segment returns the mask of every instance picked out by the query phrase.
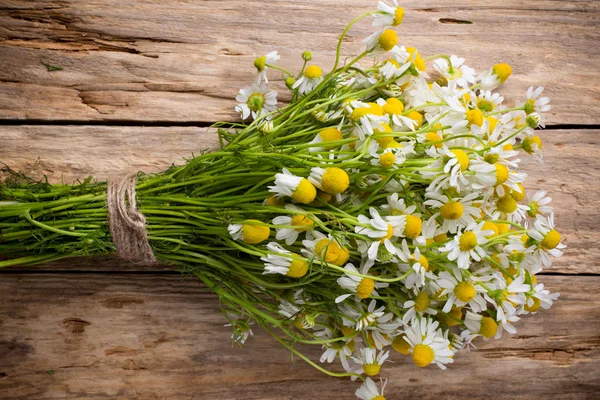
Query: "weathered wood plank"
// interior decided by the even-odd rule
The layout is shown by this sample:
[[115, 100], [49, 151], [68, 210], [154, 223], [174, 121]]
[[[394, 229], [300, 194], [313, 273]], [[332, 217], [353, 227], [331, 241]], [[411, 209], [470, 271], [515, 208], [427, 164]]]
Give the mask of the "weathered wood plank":
[[[3, 399], [185, 399], [352, 399], [357, 384], [325, 376], [300, 360], [293, 364], [288, 353], [272, 338], [258, 329], [242, 350], [231, 346], [229, 327], [223, 327], [225, 320], [218, 312], [218, 301], [196, 279], [166, 276], [0, 274], [0, 352], [2, 356], [0, 392]], [[396, 353], [383, 371], [390, 380], [385, 398], [485, 398], [492, 392], [495, 398], [511, 399], [518, 398], [591, 399], [600, 392], [600, 306], [592, 294], [600, 289], [600, 277], [548, 277], [543, 279], [551, 289], [560, 291], [562, 296], [552, 309], [523, 319], [518, 325], [519, 333], [498, 341], [478, 342], [479, 350], [460, 354], [446, 372], [433, 367], [418, 369]], [[313, 359], [320, 355], [320, 350], [303, 347]]]
[[[233, 120], [233, 99], [238, 89], [253, 79], [252, 61], [257, 56], [277, 48], [284, 57], [286, 67], [299, 69], [301, 52], [310, 48], [314, 53], [316, 62], [324, 66], [331, 65], [336, 41], [345, 24], [360, 13], [376, 8], [376, 0], [328, 2], [314, 0], [253, 2], [244, 0], [184, 2], [95, 0], [91, 1], [43, 1], [7, 0], [0, 9], [0, 119], [194, 121]], [[595, 124], [600, 123], [598, 54], [596, 44], [600, 38], [600, 3], [593, 1], [494, 1], [442, 0], [426, 3], [413, 0], [401, 2], [407, 10], [405, 22], [399, 29], [402, 44], [417, 46], [423, 54], [456, 53], [480, 70], [498, 62], [510, 62], [515, 74], [503, 90], [507, 99], [515, 100], [531, 85], [545, 85], [555, 105], [547, 121], [551, 124]], [[351, 31], [344, 46], [344, 55], [356, 54], [364, 37], [371, 32], [370, 22], [363, 22]], [[62, 71], [48, 72], [43, 62], [62, 67]]]
[[[44, 172], [52, 182], [71, 182], [78, 178], [94, 175], [99, 179], [105, 179], [136, 171], [157, 172], [204, 149], [213, 149], [219, 146], [215, 132], [204, 128], [172, 127], [165, 128], [151, 127], [49, 126], [0, 126], [0, 161], [9, 164], [12, 168], [30, 173], [39, 177]], [[564, 257], [559, 260], [548, 270], [569, 273], [600, 273], [593, 250], [600, 241], [600, 187], [589, 182], [600, 182], [600, 130], [546, 130], [541, 135], [544, 141], [545, 165], [533, 160], [524, 162], [524, 170], [530, 173], [527, 188], [548, 190], [553, 199], [558, 225], [568, 246]], [[106, 261], [97, 260], [87, 263], [53, 263], [49, 268], [68, 268], [102, 270], [124, 267], [113, 259]], [[128, 268], [146, 268], [129, 264]]]

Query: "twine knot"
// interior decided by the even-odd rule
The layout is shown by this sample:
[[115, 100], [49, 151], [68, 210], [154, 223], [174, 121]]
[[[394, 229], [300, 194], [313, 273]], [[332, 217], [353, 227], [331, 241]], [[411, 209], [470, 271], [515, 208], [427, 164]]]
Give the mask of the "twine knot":
[[146, 220], [143, 214], [137, 210], [136, 199], [136, 174], [130, 174], [119, 180], [110, 181], [107, 188], [107, 203], [109, 227], [113, 243], [119, 256], [125, 259], [142, 263], [152, 263], [156, 261], [155, 257], [149, 242], [146, 227]]

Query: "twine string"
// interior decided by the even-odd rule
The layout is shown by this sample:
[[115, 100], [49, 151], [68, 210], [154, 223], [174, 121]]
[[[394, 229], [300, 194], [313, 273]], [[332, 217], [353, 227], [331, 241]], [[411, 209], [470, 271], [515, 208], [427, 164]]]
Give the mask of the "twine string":
[[149, 242], [146, 227], [146, 220], [143, 214], [137, 209], [136, 198], [136, 174], [130, 174], [118, 180], [110, 181], [107, 190], [107, 203], [109, 227], [113, 243], [119, 256], [125, 259], [141, 263], [152, 263], [156, 261], [155, 257]]

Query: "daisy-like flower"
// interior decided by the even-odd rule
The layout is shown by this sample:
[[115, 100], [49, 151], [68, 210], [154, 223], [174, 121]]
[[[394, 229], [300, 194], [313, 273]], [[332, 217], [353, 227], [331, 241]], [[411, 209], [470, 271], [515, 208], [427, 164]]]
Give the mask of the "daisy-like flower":
[[473, 276], [469, 277], [464, 277], [461, 269], [455, 267], [451, 269], [452, 273], [443, 270], [438, 276], [437, 283], [443, 290], [441, 295], [447, 295], [447, 300], [442, 310], [445, 313], [449, 313], [453, 306], [462, 307], [468, 304], [474, 312], [483, 312], [486, 308], [486, 302], [481, 293], [485, 293], [485, 289], [478, 285]]
[[282, 246], [275, 242], [270, 242], [267, 246], [269, 253], [265, 256], [261, 257], [261, 259], [265, 264], [265, 269], [263, 274], [280, 274], [295, 278], [299, 278], [305, 275], [308, 270], [308, 263], [306, 259], [283, 248]]
[[364, 373], [369, 376], [374, 376], [380, 373], [381, 367], [386, 360], [389, 356], [389, 351], [379, 352], [375, 349], [365, 347], [360, 349], [360, 353], [358, 357], [353, 357], [353, 359], [356, 363], [361, 365]]
[[299, 94], [306, 94], [314, 90], [323, 80], [323, 73], [321, 68], [315, 65], [309, 65], [305, 70], [302, 76], [293, 84], [292, 89], [297, 89]]
[[344, 303], [339, 304], [338, 307], [341, 313], [344, 326], [349, 327], [357, 331], [361, 331], [366, 328], [373, 325], [381, 325], [382, 323], [386, 323], [394, 316], [390, 313], [386, 314], [384, 305], [376, 309], [376, 300], [372, 299], [365, 311], [364, 306], [359, 301], [354, 307]]
[[366, 103], [355, 100], [346, 105], [346, 110], [348, 111], [350, 121], [354, 124], [355, 128], [353, 133], [362, 141], [367, 136], [373, 135], [374, 131], [385, 132], [385, 124], [389, 121], [388, 117], [384, 115], [383, 107], [376, 103]]
[[404, 272], [412, 269], [414, 273], [412, 273], [404, 280], [405, 286], [409, 289], [421, 287], [425, 285], [425, 278], [429, 269], [429, 263], [426, 257], [422, 255], [418, 246], [416, 246], [414, 252], [411, 252], [408, 247], [406, 239], [402, 240], [402, 248], [396, 250], [396, 256], [406, 264], [399, 264], [400, 269]]
[[469, 269], [471, 260], [480, 261], [487, 255], [481, 246], [487, 243], [487, 237], [494, 234], [494, 230], [483, 230], [485, 222], [483, 221], [478, 224], [474, 222], [470, 223], [462, 232], [460, 231], [454, 236], [453, 240], [449, 242], [438, 250], [448, 253], [447, 258], [451, 261], [456, 261], [459, 268], [464, 269]]
[[409, 351], [411, 353], [414, 364], [420, 367], [425, 367], [433, 362], [442, 369], [447, 369], [444, 365], [453, 362], [454, 353], [450, 348], [450, 342], [442, 333], [438, 328], [439, 322], [426, 318], [416, 318], [405, 328], [404, 337], [406, 341], [411, 347]]
[[361, 300], [368, 298], [372, 295], [378, 296], [376, 289], [381, 288], [388, 287], [389, 283], [377, 282], [368, 276], [364, 278], [356, 275], [357, 274], [368, 275], [370, 267], [373, 263], [364, 263], [359, 272], [353, 264], [349, 263], [343, 269], [347, 271], [344, 276], [337, 279], [338, 284], [344, 289], [353, 293], [338, 296], [334, 301], [338, 304], [354, 294]]
[[[286, 227], [281, 228], [277, 228], [276, 239], [279, 240], [285, 240], [287, 245], [291, 245], [295, 243], [300, 233], [312, 230], [314, 226], [313, 220], [305, 214], [293, 214], [293, 216], [280, 216], [276, 217], [272, 220], [273, 225], [281, 225]], [[301, 208], [289, 204], [284, 207], [288, 210], [299, 212], [304, 212]]]
[[[399, 47], [395, 46], [390, 52], [391, 57], [384, 61], [379, 70], [381, 74], [387, 79], [402, 77], [412, 64], [407, 62], [409, 55], [404, 46]], [[410, 76], [407, 76], [403, 79], [396, 80], [396, 85], [401, 85], [407, 82]]]
[[523, 309], [524, 313], [533, 313], [537, 312], [540, 308], [547, 309], [551, 307], [554, 301], [558, 299], [561, 293], [552, 293], [548, 290], [544, 288], [544, 284], [536, 284], [533, 289], [533, 293], [529, 292], [527, 295], [527, 299]]
[[268, 83], [267, 75], [268, 65], [274, 65], [280, 58], [277, 51], [273, 51], [254, 60], [254, 65], [257, 69], [258, 73], [257, 77], [257, 81], [260, 82], [264, 80], [265, 83]]
[[372, 25], [378, 27], [397, 26], [401, 24], [403, 20], [404, 14], [404, 9], [398, 5], [397, 0], [391, 0], [391, 4], [383, 0], [378, 1], [378, 10], [380, 13], [375, 14], [374, 17], [375, 18]]
[[378, 253], [380, 244], [384, 245], [386, 250], [391, 254], [396, 254], [396, 249], [391, 240], [392, 239], [401, 236], [405, 225], [405, 216], [387, 216], [385, 220], [381, 217], [375, 208], [371, 207], [369, 209], [371, 219], [362, 214], [358, 216], [359, 225], [355, 227], [355, 233], [361, 234], [373, 239], [375, 239], [368, 248], [367, 255], [370, 260], [376, 260]]
[[439, 58], [433, 61], [434, 69], [448, 82], [456, 82], [457, 85], [464, 88], [471, 86], [475, 81], [475, 71], [471, 68], [465, 65], [464, 64], [465, 59], [452, 55], [450, 58], [450, 62], [444, 58]]
[[366, 51], [370, 51], [374, 53], [386, 52], [391, 50], [397, 45], [398, 41], [398, 36], [394, 30], [385, 28], [377, 31], [363, 40], [366, 46]]
[[385, 400], [384, 394], [384, 390], [387, 383], [387, 378], [381, 385], [380, 389], [375, 382], [371, 378], [367, 377], [363, 384], [356, 390], [355, 394], [359, 399], [364, 400]]
[[424, 246], [428, 246], [436, 242], [442, 242], [447, 240], [447, 236], [441, 228], [437, 222], [436, 218], [430, 217], [422, 226], [422, 230], [421, 235], [415, 238], [415, 245]]
[[544, 89], [544, 87], [535, 88], [532, 86], [528, 88], [526, 95], [527, 100], [524, 105], [525, 111], [528, 115], [535, 112], [540, 113], [546, 112], [551, 110], [550, 99], [547, 97], [540, 97]]
[[522, 305], [526, 303], [526, 298], [525, 294], [532, 289], [530, 285], [524, 283], [524, 276], [523, 275], [516, 277], [508, 286], [506, 281], [502, 278], [497, 280], [494, 285], [496, 289], [491, 293], [486, 293], [485, 298], [497, 308], [497, 315], [496, 320], [506, 324], [509, 320], [510, 317], [516, 315], [518, 305]]
[[231, 338], [233, 342], [243, 346], [249, 337], [254, 334], [250, 326], [253, 322], [249, 320], [244, 319], [239, 315], [235, 315], [228, 314], [227, 319], [231, 322], [223, 326], [230, 326], [233, 328], [233, 332]]
[[555, 230], [554, 218], [554, 214], [552, 213], [546, 217], [539, 215], [536, 218], [533, 228], [528, 231], [528, 236], [539, 243], [535, 246], [534, 254], [539, 258], [543, 266], [547, 267], [551, 265], [551, 260], [549, 256], [560, 257], [563, 253], [561, 250], [567, 247], [561, 243], [561, 236], [559, 232]]
[[283, 168], [282, 173], [275, 174], [275, 182], [274, 186], [269, 186], [269, 191], [276, 194], [277, 197], [289, 196], [296, 201], [303, 204], [308, 204], [315, 200], [316, 194], [316, 189], [311, 182], [304, 178], [292, 174], [287, 169]]
[[309, 258], [316, 257], [326, 262], [339, 266], [345, 265], [350, 258], [350, 254], [348, 248], [342, 244], [339, 240], [332, 237], [331, 235], [327, 236], [317, 231], [312, 232], [315, 238], [303, 240], [302, 243], [305, 249], [302, 249], [302, 254]]
[[314, 147], [310, 147], [309, 150], [311, 152], [321, 152], [335, 148], [336, 146], [332, 146], [327, 144], [327, 142], [332, 142], [342, 140], [344, 139], [343, 135], [340, 129], [343, 120], [338, 127], [330, 127], [322, 129], [315, 137], [310, 143], [315, 145]]
[[261, 221], [257, 220], [247, 220], [240, 224], [230, 224], [228, 227], [228, 231], [234, 240], [241, 241], [248, 244], [258, 244], [268, 239], [270, 235], [270, 228]]
[[498, 329], [498, 325], [494, 319], [494, 318], [471, 312], [472, 311], [467, 311], [465, 318], [465, 324], [469, 331], [473, 334], [483, 336], [486, 340], [495, 337]]
[[480, 209], [473, 206], [473, 201], [480, 195], [476, 192], [470, 193], [464, 197], [451, 199], [448, 196], [433, 192], [427, 192], [426, 197], [430, 198], [423, 203], [439, 211], [433, 216], [437, 217], [439, 215], [443, 218], [443, 222], [441, 228], [444, 232], [456, 233], [459, 228], [465, 227], [474, 221], [474, 219], [480, 217], [481, 212]]
[[277, 92], [270, 90], [266, 83], [257, 81], [251, 85], [241, 89], [236, 97], [236, 101], [240, 103], [235, 108], [236, 111], [240, 113], [243, 120], [247, 119], [251, 115], [253, 119], [258, 119], [261, 115], [268, 114], [276, 110], [277, 102]]
[[313, 185], [325, 192], [330, 194], [337, 195], [343, 193], [348, 187], [350, 182], [348, 174], [345, 170], [335, 167], [326, 168], [316, 167], [312, 167], [310, 175], [308, 179]]
[[500, 84], [505, 82], [512, 73], [512, 69], [510, 65], [505, 63], [501, 63], [495, 65], [490, 69], [480, 74], [477, 79], [480, 83], [480, 87], [484, 90], [492, 90], [499, 86]]
[[541, 214], [552, 214], [553, 210], [552, 206], [547, 205], [552, 201], [552, 198], [548, 196], [546, 191], [538, 191], [532, 196], [528, 196], [528, 208], [527, 213], [529, 217], [534, 218]]
[[[352, 356], [355, 346], [354, 339], [342, 339], [335, 341], [326, 343], [322, 346], [325, 350], [320, 359], [321, 363], [327, 362], [332, 363], [338, 356], [343, 367], [348, 372], [351, 368], [347, 360]], [[325, 328], [325, 334], [319, 337], [326, 339], [331, 339], [335, 337], [331, 329]]]
[[407, 301], [403, 304], [403, 308], [406, 310], [404, 315], [402, 321], [405, 325], [409, 323], [417, 314], [422, 317], [426, 314], [432, 315], [436, 315], [437, 311], [430, 307], [431, 301], [429, 294], [425, 290], [421, 290], [412, 300]]

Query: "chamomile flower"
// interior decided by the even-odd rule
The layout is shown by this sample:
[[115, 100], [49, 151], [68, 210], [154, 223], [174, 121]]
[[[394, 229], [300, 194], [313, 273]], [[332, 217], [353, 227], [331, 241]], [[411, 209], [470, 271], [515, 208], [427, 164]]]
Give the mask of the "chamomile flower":
[[536, 313], [540, 308], [547, 309], [551, 307], [554, 301], [558, 299], [561, 293], [552, 293], [548, 290], [544, 288], [544, 284], [537, 284], [532, 288], [534, 289], [527, 294], [527, 298], [526, 302], [523, 307], [523, 313]]
[[265, 256], [261, 257], [261, 259], [265, 264], [265, 269], [262, 274], [279, 274], [286, 275], [293, 278], [299, 278], [304, 276], [308, 271], [309, 266], [307, 260], [298, 255], [291, 252], [283, 248], [282, 246], [275, 242], [271, 242], [266, 246], [269, 253]]
[[465, 324], [467, 328], [471, 333], [483, 336], [486, 340], [495, 337], [498, 329], [498, 325], [494, 318], [471, 312], [472, 311], [467, 311], [465, 318]]
[[476, 192], [471, 193], [463, 197], [459, 197], [451, 199], [448, 196], [433, 192], [427, 192], [426, 196], [430, 198], [423, 203], [439, 211], [434, 216], [440, 215], [443, 219], [441, 229], [445, 232], [456, 233], [459, 228], [464, 228], [480, 216], [481, 212], [479, 209], [473, 206], [473, 202], [480, 195]]
[[268, 239], [270, 235], [270, 228], [261, 221], [257, 220], [248, 220], [240, 224], [230, 224], [228, 227], [228, 232], [234, 240], [241, 241], [248, 244], [258, 244]]
[[233, 332], [231, 338], [233, 342], [243, 346], [249, 337], [253, 335], [253, 332], [250, 326], [252, 323], [251, 321], [244, 319], [238, 317], [240, 316], [229, 316], [227, 317], [231, 322], [223, 326], [230, 326], [233, 328]]
[[366, 50], [371, 52], [376, 53], [386, 52], [391, 50], [397, 45], [398, 41], [398, 37], [395, 31], [391, 29], [385, 28], [377, 31], [363, 40], [366, 46]]
[[403, 307], [405, 309], [405, 313], [401, 321], [406, 325], [418, 314], [421, 318], [426, 314], [432, 315], [436, 315], [437, 311], [429, 306], [432, 304], [431, 299], [429, 294], [424, 290], [422, 290], [411, 300], [404, 302]]
[[310, 143], [315, 145], [314, 147], [310, 147], [309, 150], [311, 152], [320, 152], [329, 150], [338, 146], [330, 146], [327, 142], [339, 141], [344, 139], [343, 135], [340, 129], [341, 125], [337, 127], [330, 127], [322, 129], [315, 137]]
[[480, 83], [480, 87], [484, 90], [492, 90], [499, 86], [500, 84], [505, 82], [512, 73], [512, 69], [510, 65], [505, 63], [495, 64], [490, 70], [485, 71], [478, 76], [477, 79]]
[[281, 216], [275, 217], [272, 222], [274, 226], [281, 225], [286, 227], [277, 228], [276, 239], [279, 240], [285, 240], [287, 245], [291, 245], [295, 243], [300, 233], [312, 230], [314, 226], [314, 222], [310, 217], [305, 214], [298, 214], [304, 211], [300, 208], [289, 204], [284, 207], [288, 210], [298, 212], [290, 216]]
[[267, 84], [263, 82], [254, 82], [253, 84], [240, 90], [236, 98], [239, 103], [235, 108], [236, 111], [240, 113], [243, 120], [247, 119], [250, 115], [254, 119], [256, 119], [263, 115], [268, 114], [276, 110], [277, 102], [277, 92], [270, 90]]
[[354, 294], [361, 300], [368, 298], [372, 295], [378, 296], [376, 289], [381, 288], [388, 287], [389, 283], [378, 282], [369, 277], [363, 277], [357, 276], [357, 274], [368, 275], [371, 263], [364, 263], [359, 272], [354, 265], [349, 263], [344, 268], [346, 272], [345, 275], [337, 279], [338, 286], [353, 293], [338, 296], [334, 301], [338, 304]]
[[553, 208], [549, 204], [552, 200], [552, 198], [548, 196], [546, 191], [536, 191], [532, 197], [528, 195], [527, 214], [529, 217], [534, 218], [541, 214], [545, 214], [548, 215], [553, 213]]
[[450, 62], [444, 58], [435, 59], [433, 63], [434, 69], [448, 82], [456, 82], [457, 85], [461, 87], [466, 88], [474, 84], [475, 80], [475, 71], [471, 68], [465, 65], [464, 64], [464, 58], [460, 58], [454, 55], [450, 56]]
[[535, 88], [532, 86], [528, 88], [526, 95], [526, 101], [524, 105], [525, 111], [527, 114], [531, 114], [535, 112], [540, 113], [547, 112], [551, 110], [550, 99], [547, 97], [540, 97], [544, 89], [544, 87]]
[[346, 264], [350, 257], [349, 249], [337, 239], [333, 238], [331, 235], [327, 236], [317, 231], [312, 232], [315, 238], [303, 240], [302, 243], [305, 248], [301, 250], [302, 254], [309, 258], [315, 257], [326, 262], [341, 266]]
[[372, 25], [377, 27], [388, 26], [397, 26], [401, 24], [403, 20], [404, 14], [404, 9], [399, 6], [397, 0], [391, 0], [391, 4], [384, 0], [380, 0], [378, 3], [378, 11], [381, 13], [374, 14], [374, 20]]
[[[354, 339], [341, 339], [336, 341], [330, 342], [323, 344], [324, 351], [320, 358], [321, 363], [327, 362], [328, 363], [332, 363], [338, 356], [343, 367], [348, 372], [351, 368], [348, 359], [352, 356], [355, 346]], [[335, 337], [332, 331], [326, 328], [324, 333], [326, 334], [320, 337], [326, 339], [331, 339]]]
[[494, 234], [494, 230], [483, 230], [485, 222], [482, 221], [478, 224], [474, 222], [470, 223], [463, 231], [459, 230], [452, 240], [438, 249], [442, 252], [447, 252], [447, 258], [451, 261], [456, 261], [459, 268], [468, 270], [472, 259], [476, 261], [481, 261], [487, 254], [485, 250], [480, 246], [487, 243], [487, 236]]
[[492, 304], [493, 304], [497, 311], [497, 320], [506, 323], [510, 317], [516, 314], [518, 305], [522, 305], [526, 303], [526, 298], [525, 294], [531, 289], [530, 285], [524, 283], [524, 276], [520, 275], [509, 284], [503, 279], [497, 279], [494, 285], [495, 290], [493, 292], [485, 294], [486, 299]]
[[384, 220], [379, 214], [375, 208], [369, 207], [371, 218], [361, 214], [357, 217], [360, 224], [355, 227], [355, 233], [360, 234], [375, 239], [368, 248], [367, 255], [370, 260], [376, 260], [378, 253], [380, 244], [384, 245], [386, 250], [391, 254], [395, 254], [396, 250], [391, 240], [402, 235], [404, 229], [405, 221], [404, 216], [389, 216]]
[[462, 307], [468, 304], [474, 312], [480, 312], [486, 309], [486, 302], [481, 293], [485, 293], [485, 289], [478, 285], [476, 281], [471, 277], [464, 276], [462, 270], [456, 267], [451, 269], [451, 272], [446, 271], [442, 271], [437, 278], [436, 282], [443, 290], [440, 295], [447, 295], [447, 300], [442, 310], [445, 313], [449, 313], [453, 306]]
[[367, 377], [363, 384], [356, 390], [355, 394], [359, 399], [364, 400], [385, 400], [384, 394], [384, 390], [387, 383], [387, 378], [381, 385], [380, 389], [375, 382], [371, 378]]
[[400, 269], [404, 272], [410, 269], [414, 272], [407, 277], [404, 282], [407, 288], [408, 289], [419, 288], [425, 285], [425, 279], [429, 270], [429, 261], [421, 252], [418, 246], [416, 246], [414, 252], [411, 252], [408, 247], [406, 239], [403, 239], [401, 249], [397, 249], [396, 254], [399, 259], [406, 264], [399, 264]]
[[414, 364], [420, 367], [425, 367], [432, 363], [436, 364], [442, 369], [446, 369], [444, 364], [453, 363], [454, 352], [450, 348], [450, 341], [443, 336], [442, 332], [438, 329], [439, 323], [429, 318], [414, 318], [411, 322], [405, 329], [404, 336], [407, 342], [411, 347], [409, 351], [411, 353]]
[[311, 182], [304, 178], [292, 174], [287, 169], [283, 168], [281, 173], [275, 174], [275, 182], [274, 186], [269, 186], [269, 191], [276, 194], [277, 197], [289, 196], [296, 201], [303, 204], [308, 204], [315, 200], [316, 194], [316, 189]]
[[343, 193], [348, 187], [350, 182], [348, 174], [345, 170], [335, 167], [326, 168], [316, 167], [312, 167], [310, 175], [308, 179], [313, 185], [325, 192], [330, 194], [337, 195]]
[[[391, 58], [386, 59], [382, 64], [379, 71], [386, 79], [399, 78], [406, 74], [404, 73], [409, 70], [411, 63], [407, 62], [409, 54], [403, 46], [400, 47], [396, 46], [389, 51]], [[400, 85], [405, 83], [409, 78], [407, 75], [406, 78], [397, 80], [396, 84]]]
[[353, 359], [356, 363], [361, 365], [364, 373], [369, 376], [374, 376], [378, 375], [384, 362], [388, 359], [389, 355], [389, 351], [382, 352], [384, 351], [379, 352], [375, 349], [365, 347], [361, 349], [358, 357], [353, 357]]
[[551, 260], [549, 256], [559, 257], [563, 254], [562, 249], [566, 247], [565, 245], [561, 243], [561, 236], [559, 232], [555, 230], [554, 215], [552, 212], [549, 216], [545, 217], [541, 215], [537, 216], [532, 229], [528, 230], [528, 236], [537, 241], [537, 245], [535, 245], [534, 255], [538, 257], [545, 268], [551, 265]]
[[389, 315], [385, 313], [385, 306], [382, 306], [376, 309], [376, 301], [373, 298], [365, 310], [362, 303], [357, 303], [356, 306], [351, 306], [345, 303], [340, 303], [338, 307], [341, 314], [344, 326], [350, 327], [357, 331], [361, 331], [372, 325], [379, 324], [378, 321], [384, 323], [390, 320]]
[[274, 65], [280, 58], [277, 51], [273, 51], [254, 60], [254, 65], [257, 69], [258, 73], [257, 78], [257, 82], [260, 82], [264, 80], [265, 83], [268, 83], [267, 75], [268, 65]]
[[292, 89], [297, 89], [299, 94], [306, 94], [314, 90], [323, 80], [323, 73], [321, 68], [315, 65], [309, 65], [305, 70], [302, 76], [292, 85]]

